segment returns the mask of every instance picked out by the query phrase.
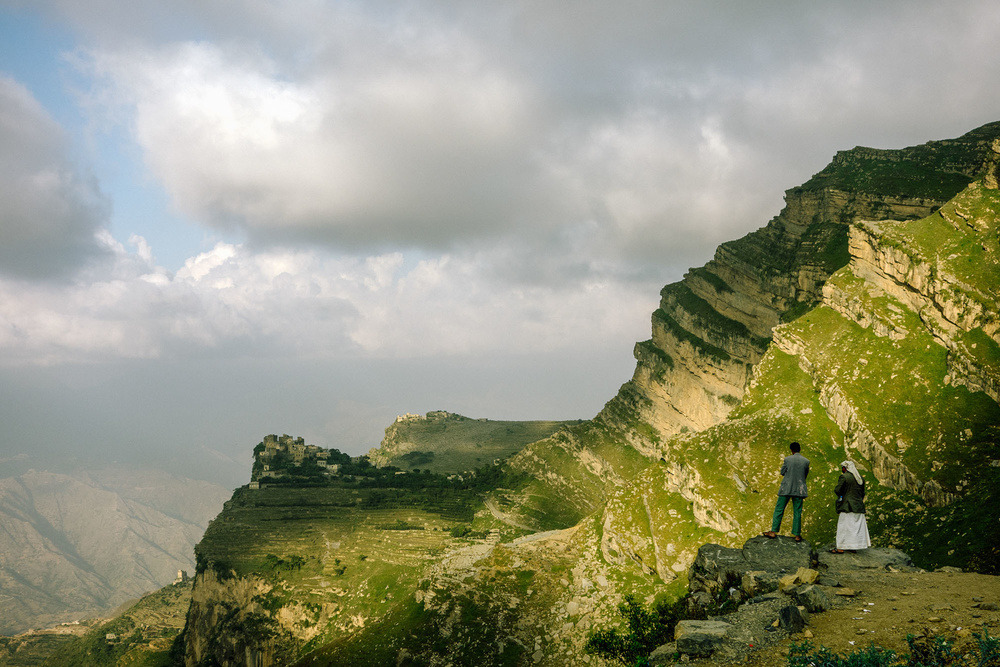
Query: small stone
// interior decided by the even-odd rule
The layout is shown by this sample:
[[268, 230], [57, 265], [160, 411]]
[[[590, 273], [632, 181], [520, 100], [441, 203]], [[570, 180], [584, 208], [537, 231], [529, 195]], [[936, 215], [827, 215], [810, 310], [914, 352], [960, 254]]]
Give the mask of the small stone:
[[934, 616], [936, 617], [928, 617], [926, 620], [931, 623], [935, 623], [942, 622], [943, 618]]
[[859, 629], [856, 631], [856, 635], [863, 635], [868, 633], [868, 631], [864, 629]]
[[840, 588], [835, 591], [836, 595], [844, 597], [853, 597], [857, 595], [857, 592], [852, 589], [848, 588]]
[[814, 635], [812, 631], [807, 628], [808, 629], [804, 629], [802, 633], [803, 637], [808, 638], [813, 638]]
[[980, 609], [988, 611], [996, 611], [1000, 610], [1000, 606], [995, 603], [982, 603], [979, 607]]

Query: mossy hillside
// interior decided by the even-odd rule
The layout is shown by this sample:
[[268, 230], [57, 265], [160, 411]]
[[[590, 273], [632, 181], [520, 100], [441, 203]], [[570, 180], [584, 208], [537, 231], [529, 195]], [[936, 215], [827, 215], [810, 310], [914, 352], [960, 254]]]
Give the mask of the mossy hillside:
[[925, 328], [918, 315], [887, 295], [873, 296], [864, 283], [845, 270], [830, 279], [838, 290], [872, 307], [882, 304], [878, 311], [906, 335], [900, 338], [876, 335], [872, 328], [862, 326], [827, 306], [818, 307], [787, 326], [781, 335], [795, 338], [806, 346], [806, 356], [818, 384], [835, 388], [855, 410], [860, 421], [885, 450], [896, 457], [922, 480], [934, 479], [948, 490], [960, 489], [974, 469], [970, 464], [984, 452], [969, 445], [986, 429], [1000, 422], [1000, 407], [984, 394], [947, 383], [947, 352]]
[[[358, 630], [351, 638], [320, 648], [300, 663], [311, 665], [393, 664], [402, 656], [408, 656], [413, 664], [531, 665], [534, 654], [544, 646], [544, 656], [561, 656], [563, 664], [574, 664], [581, 654], [584, 633], [588, 629], [605, 622], [600, 602], [618, 582], [603, 580], [596, 584], [602, 565], [594, 559], [596, 534], [589, 520], [574, 529], [521, 544], [494, 542], [490, 548], [476, 553], [473, 567], [458, 572], [440, 566], [418, 584], [417, 596], [422, 610], [410, 617], [408, 626], [401, 618], [392, 618], [395, 630], [386, 621]], [[626, 580], [623, 585], [632, 588], [633, 580]]]
[[293, 629], [298, 636], [324, 642], [348, 634], [360, 624], [382, 617], [395, 608], [397, 601], [408, 599], [427, 563], [452, 539], [447, 531], [455, 522], [436, 514], [414, 509], [365, 509], [363, 492], [357, 505], [343, 503], [343, 498], [328, 499], [329, 489], [273, 488], [246, 491], [235, 499], [209, 527], [196, 552], [201, 569], [213, 568], [223, 579], [232, 576], [264, 580], [267, 591], [256, 598], [257, 605], [271, 617], [284, 608], [293, 609], [300, 617]]
[[812, 177], [801, 188], [814, 190], [833, 188], [846, 191], [870, 193], [890, 197], [948, 199], [967, 185], [970, 179], [968, 174], [951, 171], [942, 171], [938, 161], [934, 159], [936, 151], [924, 146], [908, 149], [909, 154], [904, 160], [898, 151], [861, 148], [839, 152], [829, 166]]
[[61, 646], [47, 659], [46, 664], [74, 667], [126, 666], [133, 667], [165, 667], [176, 664], [181, 647], [177, 643], [184, 626], [186, 615], [191, 598], [191, 582], [185, 582], [167, 586], [143, 597], [112, 620], [97, 625], [83, 636]]
[[[512, 538], [524, 532], [500, 522], [482, 505], [482, 493], [516, 477], [506, 477], [498, 467], [484, 467], [466, 481], [436, 475], [380, 469], [355, 463], [351, 475], [327, 475], [318, 480], [289, 474], [280, 485], [268, 482], [260, 489], [240, 488], [209, 527], [196, 549], [199, 575], [210, 572], [213, 579], [259, 590], [245, 610], [223, 600], [214, 604], [230, 622], [226, 629], [228, 646], [216, 641], [221, 652], [260, 644], [259, 640], [280, 639], [281, 648], [299, 654], [346, 639], [372, 624], [385, 628], [424, 622], [411, 609], [418, 582], [446, 551], [479, 541], [493, 528], [497, 537]], [[395, 639], [384, 644], [398, 649]]]
[[[431, 584], [439, 633], [448, 637], [446, 644], [433, 647], [437, 655], [446, 654], [453, 664], [531, 664], [540, 660], [550, 664], [579, 664], [587, 634], [614, 621], [617, 601], [625, 594], [634, 594], [652, 602], [658, 595], [680, 596], [682, 586], [663, 586], [645, 574], [621, 568], [603, 557], [600, 544], [602, 538], [601, 517], [595, 514], [571, 529], [529, 537], [512, 544], [496, 545], [487, 556], [476, 563], [474, 575], [457, 585], [441, 586], [441, 580]], [[523, 652], [512, 651], [511, 642], [523, 648]], [[445, 619], [458, 619], [452, 626]], [[496, 634], [495, 628], [502, 628], [504, 633]]]
[[902, 248], [908, 253], [932, 265], [936, 272], [954, 278], [958, 284], [953, 285], [953, 290], [970, 292], [973, 299], [986, 300], [985, 306], [996, 306], [996, 287], [1000, 282], [1000, 246], [996, 235], [1000, 227], [1000, 191], [988, 189], [977, 183], [965, 190], [934, 214], [918, 221], [879, 225], [880, 241]]
[[385, 430], [386, 436], [380, 448], [372, 451], [372, 458], [382, 465], [389, 465], [405, 469], [422, 469], [441, 474], [459, 473], [481, 467], [508, 458], [522, 449], [528, 444], [548, 437], [564, 426], [580, 422], [552, 421], [509, 421], [468, 418], [460, 415], [440, 411], [429, 413], [423, 417], [415, 416], [403, 418]]
[[[917, 496], [872, 483], [866, 499], [869, 530], [876, 545], [897, 547], [909, 553], [917, 566], [931, 569], [946, 565], [994, 575], [1000, 574], [1000, 468], [989, 466], [979, 466], [975, 477], [960, 500], [943, 507], [929, 507]], [[995, 430], [990, 436], [994, 450], [1000, 438], [1000, 434]]]
[[1000, 377], [1000, 345], [993, 339], [985, 334], [981, 328], [976, 328], [962, 334], [958, 339], [964, 353], [970, 357], [976, 365], [995, 377]]
[[80, 637], [70, 634], [51, 632], [43, 632], [15, 635], [17, 636], [0, 636], [0, 667], [37, 667], [47, 664], [52, 655], [61, 648], [68, 644], [78, 641]]

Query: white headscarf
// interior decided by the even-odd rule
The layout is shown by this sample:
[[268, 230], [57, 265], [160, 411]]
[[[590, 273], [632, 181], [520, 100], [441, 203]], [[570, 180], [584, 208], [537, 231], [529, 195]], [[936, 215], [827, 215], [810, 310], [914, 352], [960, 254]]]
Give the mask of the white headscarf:
[[848, 460], [841, 463], [841, 468], [846, 468], [849, 473], [852, 474], [857, 481], [859, 485], [863, 485], [864, 481], [859, 472], [856, 465], [853, 461]]

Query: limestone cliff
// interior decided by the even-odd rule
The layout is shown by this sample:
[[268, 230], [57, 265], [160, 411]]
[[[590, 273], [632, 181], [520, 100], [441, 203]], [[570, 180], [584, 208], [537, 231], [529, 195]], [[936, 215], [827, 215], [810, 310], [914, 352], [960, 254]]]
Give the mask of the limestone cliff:
[[703, 429], [723, 420], [741, 399], [754, 367], [765, 352], [775, 326], [808, 310], [821, 299], [823, 287], [831, 274], [848, 262], [848, 231], [857, 220], [916, 220], [931, 214], [983, 173], [995, 154], [993, 144], [1000, 132], [1000, 123], [992, 123], [954, 140], [934, 142], [901, 150], [855, 149], [838, 153], [830, 165], [801, 186], [785, 192], [786, 207], [764, 227], [736, 241], [722, 244], [709, 264], [690, 271], [681, 282], [664, 287], [660, 307], [652, 316], [652, 339], [636, 345], [637, 371], [601, 416], [612, 427], [624, 417], [626, 429], [642, 421], [662, 436]]
[[[786, 191], [786, 207], [767, 225], [738, 240], [720, 245], [713, 260], [662, 289], [660, 306], [652, 315], [652, 338], [635, 344], [636, 367], [632, 378], [592, 421], [529, 447], [512, 459], [512, 465], [544, 481], [513, 501], [523, 522], [543, 514], [550, 521], [533, 521], [538, 528], [570, 525], [603, 504], [615, 485], [630, 477], [636, 468], [632, 454], [659, 459], [663, 442], [675, 435], [698, 432], [723, 421], [738, 406], [778, 324], [795, 319], [821, 302], [828, 278], [850, 260], [849, 237], [854, 222], [887, 220], [916, 221], [936, 211], [977, 177], [995, 170], [996, 143], [1000, 128], [1000, 122], [986, 125], [953, 140], [937, 141], [895, 151], [859, 147], [838, 153], [829, 165], [803, 185]], [[955, 373], [966, 382], [989, 382], [972, 370]], [[542, 504], [560, 506], [558, 521], [541, 508]], [[968, 355], [952, 354], [956, 370], [967, 364]], [[945, 209], [960, 217], [958, 204]]]

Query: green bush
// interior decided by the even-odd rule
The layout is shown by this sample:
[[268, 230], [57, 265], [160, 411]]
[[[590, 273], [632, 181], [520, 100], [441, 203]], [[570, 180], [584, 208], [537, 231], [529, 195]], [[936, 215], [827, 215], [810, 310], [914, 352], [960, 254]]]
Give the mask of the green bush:
[[678, 621], [683, 618], [687, 599], [683, 598], [672, 603], [661, 603], [648, 610], [641, 605], [632, 595], [626, 595], [618, 607], [618, 613], [625, 621], [625, 628], [606, 628], [591, 633], [584, 647], [585, 652], [628, 667], [644, 664], [645, 660], [652, 651], [663, 644], [672, 641], [675, 627]]

